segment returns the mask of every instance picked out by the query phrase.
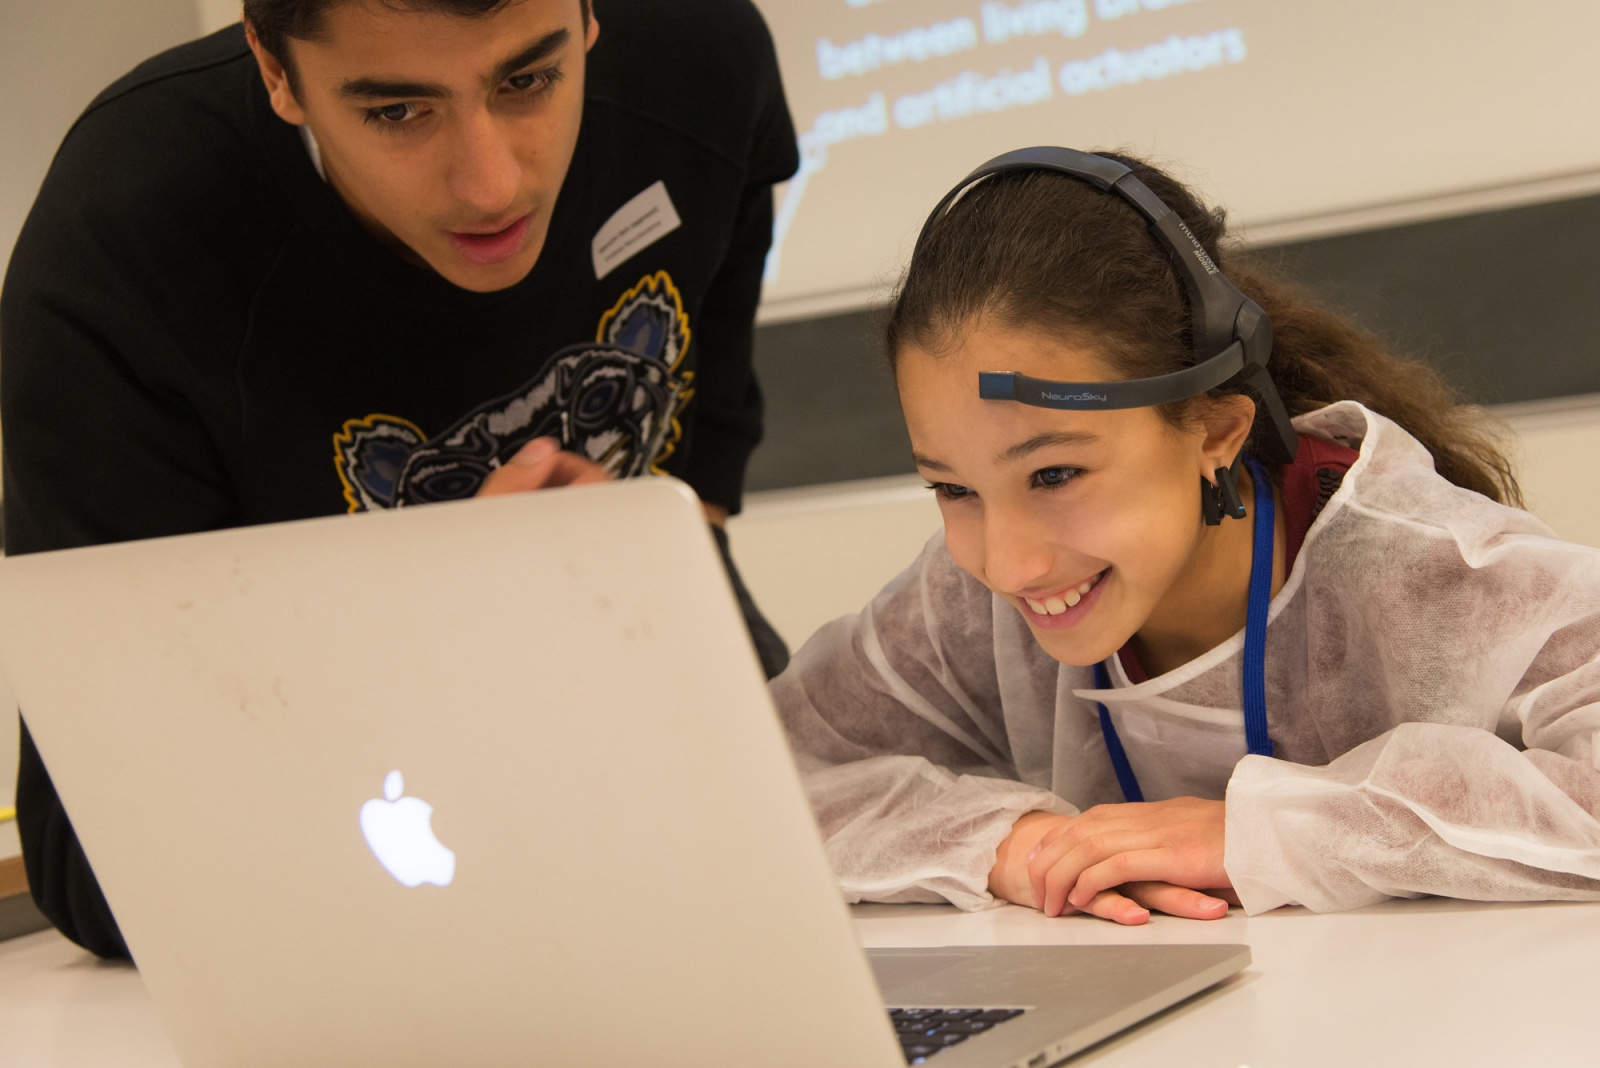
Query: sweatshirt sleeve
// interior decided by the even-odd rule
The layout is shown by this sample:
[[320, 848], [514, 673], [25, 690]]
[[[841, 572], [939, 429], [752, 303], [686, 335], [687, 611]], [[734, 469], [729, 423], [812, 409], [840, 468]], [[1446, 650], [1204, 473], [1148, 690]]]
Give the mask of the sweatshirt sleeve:
[[22, 723], [16, 801], [19, 834], [23, 845], [24, 865], [32, 897], [42, 913], [70, 940], [104, 958], [125, 958], [130, 955], [115, 920], [26, 727]]
[[723, 506], [735, 515], [741, 508], [746, 465], [763, 432], [763, 401], [753, 366], [754, 327], [766, 260], [773, 238], [773, 185], [792, 176], [799, 164], [798, 148], [770, 34], [756, 9], [742, 3], [725, 15], [725, 32], [735, 35], [750, 75], [752, 125], [745, 137], [744, 181], [730, 242], [703, 299], [696, 330], [697, 362], [694, 439], [683, 477], [705, 501]]
[[994, 663], [991, 594], [954, 565], [937, 536], [910, 568], [885, 588], [861, 614], [830, 622], [805, 645], [772, 688], [838, 879], [849, 902], [950, 902], [968, 910], [993, 903], [986, 886], [997, 848], [1019, 816], [1039, 809], [1071, 814], [1076, 810], [1041, 785], [1021, 783], [1011, 750]]
[[[1227, 790], [1226, 867], [1247, 911], [1255, 914], [1290, 902], [1327, 912], [1369, 904], [1390, 896], [1437, 895], [1484, 901], [1600, 900], [1600, 552], [1541, 538], [1511, 538], [1480, 553], [1468, 548], [1469, 564], [1446, 578], [1426, 576], [1449, 609], [1421, 628], [1443, 659], [1422, 674], [1427, 691], [1447, 695], [1437, 707], [1396, 708], [1398, 723], [1319, 768], [1251, 755], [1238, 764]], [[1408, 621], [1391, 616], [1389, 634], [1398, 642]], [[1474, 700], [1477, 693], [1509, 694], [1509, 698]]]
[[[145, 230], [179, 226], [158, 207], [148, 219], [132, 219], [115, 205], [117, 195], [140, 199], [139, 178], [129, 174], [125, 187], [104, 180], [121, 150], [118, 115], [93, 114], [63, 145], [18, 239], [0, 300], [0, 424], [3, 428], [4, 542], [8, 556], [233, 525], [233, 503], [214, 438], [193, 405], [192, 376], [158, 309], [164, 294], [152, 288], [163, 255], [176, 253], [140, 236]], [[72, 940], [101, 955], [125, 956], [126, 948], [47, 771], [24, 728], [17, 800], [19, 833], [34, 898], [42, 912]], [[176, 193], [168, 189], [155, 203], [170, 206]]]

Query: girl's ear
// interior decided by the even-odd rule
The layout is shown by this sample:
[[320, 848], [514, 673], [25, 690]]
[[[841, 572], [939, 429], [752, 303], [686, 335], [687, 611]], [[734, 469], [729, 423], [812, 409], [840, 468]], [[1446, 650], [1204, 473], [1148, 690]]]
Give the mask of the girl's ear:
[[1208, 481], [1214, 481], [1214, 473], [1218, 467], [1231, 467], [1247, 441], [1256, 414], [1256, 403], [1248, 397], [1237, 393], [1204, 399], [1199, 414], [1204, 433], [1201, 445], [1201, 476]]

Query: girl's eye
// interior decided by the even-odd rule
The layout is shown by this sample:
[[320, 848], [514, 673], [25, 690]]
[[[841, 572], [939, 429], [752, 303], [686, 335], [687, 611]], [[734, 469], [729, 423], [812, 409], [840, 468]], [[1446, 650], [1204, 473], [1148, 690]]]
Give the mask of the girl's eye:
[[1045, 468], [1035, 472], [1034, 477], [1035, 484], [1044, 488], [1055, 488], [1065, 484], [1081, 473], [1080, 469], [1063, 466]]
[[967, 487], [957, 484], [940, 482], [928, 484], [926, 488], [932, 490], [936, 498], [941, 501], [957, 501], [966, 499], [976, 495]]
[[375, 125], [384, 126], [395, 126], [403, 124], [411, 120], [416, 113], [416, 105], [408, 103], [399, 103], [370, 108], [366, 110], [366, 121]]

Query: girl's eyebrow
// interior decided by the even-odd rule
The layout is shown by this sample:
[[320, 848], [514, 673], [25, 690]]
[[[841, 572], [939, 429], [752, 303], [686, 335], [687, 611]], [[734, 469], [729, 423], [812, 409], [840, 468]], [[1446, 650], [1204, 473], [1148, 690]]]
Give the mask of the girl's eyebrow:
[[[1058, 446], [1072, 446], [1092, 444], [1100, 440], [1096, 434], [1080, 431], [1039, 434], [1005, 450], [996, 457], [996, 463], [1008, 463], [1027, 456], [1043, 448]], [[948, 473], [952, 468], [942, 462], [913, 450], [912, 458], [915, 465], [935, 471]]]
[[1007, 463], [1027, 456], [1043, 448], [1055, 446], [1069, 446], [1084, 445], [1098, 442], [1099, 438], [1091, 433], [1079, 431], [1046, 433], [1037, 435], [1005, 450], [996, 457], [996, 463]]

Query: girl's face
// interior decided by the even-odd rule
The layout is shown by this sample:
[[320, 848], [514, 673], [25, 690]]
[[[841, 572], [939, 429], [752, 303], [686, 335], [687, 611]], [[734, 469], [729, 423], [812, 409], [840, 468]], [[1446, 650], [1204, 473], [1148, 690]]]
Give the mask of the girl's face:
[[1015, 371], [1055, 381], [1103, 381], [1119, 377], [1095, 353], [1032, 330], [972, 329], [955, 349], [934, 355], [909, 347], [901, 351], [896, 367], [899, 393], [919, 471], [936, 489], [952, 558], [1022, 615], [1045, 650], [1064, 664], [1089, 665], [1107, 658], [1140, 631], [1190, 630], [1190, 618], [1240, 588], [1233, 526], [1249, 541], [1248, 523], [1206, 528], [1201, 515], [1200, 480], [1232, 460], [1249, 429], [1250, 403], [1225, 403], [1193, 429], [1176, 429], [1153, 408], [1097, 412], [1058, 411], [1009, 402], [979, 400], [978, 371]]

